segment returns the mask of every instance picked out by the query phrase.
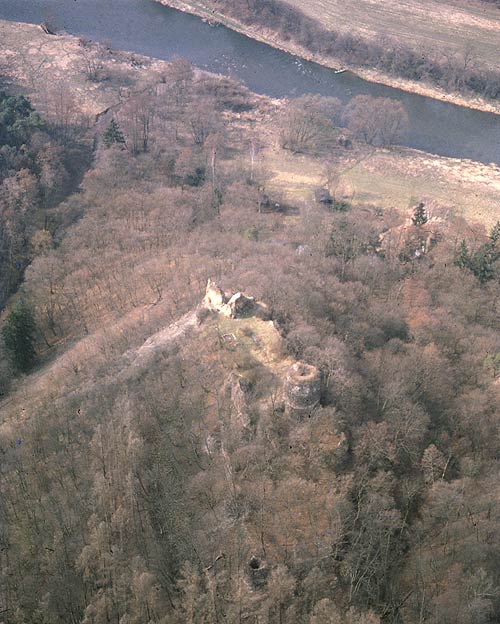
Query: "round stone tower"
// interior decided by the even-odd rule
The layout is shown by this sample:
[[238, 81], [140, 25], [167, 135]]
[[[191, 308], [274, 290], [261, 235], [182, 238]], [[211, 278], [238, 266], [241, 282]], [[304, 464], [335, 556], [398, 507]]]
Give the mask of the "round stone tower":
[[300, 418], [310, 414], [320, 403], [321, 395], [321, 373], [316, 367], [300, 362], [298, 362], [290, 367], [286, 375], [284, 387], [284, 395], [285, 405], [288, 412]]

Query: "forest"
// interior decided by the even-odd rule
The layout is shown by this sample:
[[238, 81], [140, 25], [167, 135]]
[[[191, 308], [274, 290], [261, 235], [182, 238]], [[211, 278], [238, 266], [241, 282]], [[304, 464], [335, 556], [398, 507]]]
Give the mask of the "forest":
[[89, 156], [85, 154], [84, 146], [62, 132], [60, 128], [49, 128], [27, 99], [23, 96], [10, 96], [0, 91], [0, 181], [2, 208], [0, 216], [0, 266], [1, 270], [0, 287], [0, 310], [9, 295], [13, 293], [19, 284], [31, 254], [30, 246], [36, 247], [44, 244], [43, 233], [50, 228], [51, 211], [71, 189]]
[[[500, 226], [486, 227], [424, 200], [398, 209], [336, 199], [335, 156], [377, 146], [388, 150], [406, 130], [407, 113], [399, 103], [360, 96], [344, 107], [336, 99], [311, 96], [279, 102], [256, 96], [235, 81], [195, 71], [186, 60], [177, 59], [145, 89], [130, 96], [88, 128], [65, 119], [64, 109], [50, 122], [23, 95], [0, 95], [0, 206], [4, 303], [0, 347], [0, 622], [8, 624], [489, 624], [500, 618], [500, 523], [498, 517], [500, 329]], [[310, 154], [323, 174], [323, 200], [299, 205], [274, 193], [260, 155], [266, 143], [294, 157]], [[321, 376], [321, 401], [303, 418], [287, 410], [283, 397], [285, 372], [297, 361], [315, 367]], [[200, 306], [208, 279], [256, 298], [267, 312], [264, 318], [227, 319]]]

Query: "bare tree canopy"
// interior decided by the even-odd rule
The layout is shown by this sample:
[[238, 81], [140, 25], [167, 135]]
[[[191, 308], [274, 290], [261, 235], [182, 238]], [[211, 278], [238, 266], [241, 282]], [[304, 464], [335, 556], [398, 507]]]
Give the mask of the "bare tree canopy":
[[397, 143], [408, 127], [409, 122], [407, 113], [401, 102], [388, 98], [375, 98], [365, 95], [361, 95], [354, 98], [347, 106], [343, 114], [343, 120], [356, 137], [372, 145], [379, 145], [383, 146]]
[[335, 123], [338, 119], [341, 109], [340, 101], [335, 98], [329, 98], [313, 95], [307, 95], [291, 101], [287, 104], [284, 114], [280, 118], [281, 136], [280, 134], [281, 146], [294, 152], [299, 152], [317, 149], [331, 141]]

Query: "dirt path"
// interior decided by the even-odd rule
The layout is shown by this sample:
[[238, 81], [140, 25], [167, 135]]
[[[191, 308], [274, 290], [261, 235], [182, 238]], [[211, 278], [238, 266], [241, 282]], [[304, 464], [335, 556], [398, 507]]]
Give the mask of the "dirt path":
[[167, 327], [154, 334], [144, 342], [144, 344], [138, 348], [127, 352], [124, 356], [128, 361], [127, 373], [139, 369], [144, 369], [149, 364], [156, 353], [165, 349], [174, 343], [179, 339], [183, 338], [195, 328], [198, 326], [198, 312], [201, 306], [198, 306]]

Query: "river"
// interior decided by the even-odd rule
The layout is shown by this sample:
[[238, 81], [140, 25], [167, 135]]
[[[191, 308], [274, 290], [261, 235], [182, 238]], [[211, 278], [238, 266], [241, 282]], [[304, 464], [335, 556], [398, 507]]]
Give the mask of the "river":
[[195, 66], [239, 79], [253, 91], [273, 97], [290, 97], [313, 93], [337, 97], [344, 102], [359, 94], [396, 98], [406, 106], [410, 120], [410, 128], [401, 143], [409, 147], [448, 157], [465, 158], [487, 163], [494, 162], [500, 165], [500, 116], [463, 107], [363, 80], [349, 72], [336, 75], [332, 70], [285, 53], [221, 26], [211, 27], [198, 18], [163, 6], [151, 0], [0, 0], [0, 19], [37, 23], [46, 19], [57, 28], [72, 34], [88, 37], [116, 48], [167, 60], [176, 55], [189, 59]]

